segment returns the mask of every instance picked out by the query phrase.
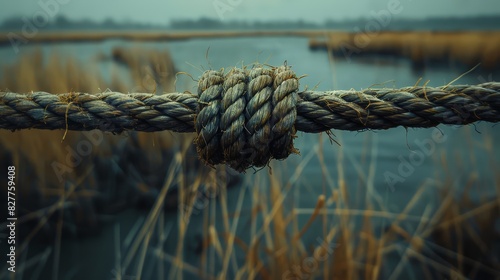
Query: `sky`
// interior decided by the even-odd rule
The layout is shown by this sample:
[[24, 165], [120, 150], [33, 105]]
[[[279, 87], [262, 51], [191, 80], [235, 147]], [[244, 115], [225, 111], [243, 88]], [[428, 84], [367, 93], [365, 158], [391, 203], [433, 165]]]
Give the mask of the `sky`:
[[107, 17], [120, 22], [124, 21], [157, 24], [165, 24], [174, 19], [193, 19], [205, 17], [228, 21], [237, 19], [253, 21], [282, 20], [300, 19], [313, 22], [323, 22], [327, 20], [338, 20], [358, 18], [368, 18], [377, 13], [384, 10], [390, 10], [387, 6], [396, 5], [398, 12], [391, 14], [396, 18], [418, 18], [448, 16], [500, 15], [500, 0], [317, 0], [313, 1], [297, 0], [179, 0], [175, 1], [165, 0], [1, 0], [0, 21], [10, 17], [24, 16], [28, 18], [39, 17], [44, 13], [54, 17], [61, 14], [74, 19], [89, 19], [103, 22]]

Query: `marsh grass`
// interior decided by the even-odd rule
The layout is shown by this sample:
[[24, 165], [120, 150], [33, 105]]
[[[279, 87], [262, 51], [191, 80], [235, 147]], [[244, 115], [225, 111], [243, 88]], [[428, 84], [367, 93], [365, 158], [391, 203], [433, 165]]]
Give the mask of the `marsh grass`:
[[[59, 182], [49, 166], [54, 161], [65, 162], [67, 154], [66, 146], [74, 147], [83, 137], [79, 132], [70, 132], [61, 144], [63, 132], [31, 130], [14, 132], [0, 131], [2, 145], [3, 165], [12, 163], [19, 167], [22, 186], [18, 190], [20, 206], [19, 220], [22, 244], [19, 251], [19, 273], [14, 278], [21, 279], [24, 272], [34, 278], [40, 277], [88, 279], [89, 272], [78, 268], [77, 263], [95, 263], [103, 261], [91, 255], [81, 255], [71, 264], [75, 270], [60, 267], [61, 263], [69, 264], [61, 256], [68, 236], [77, 236], [77, 240], [85, 240], [90, 235], [101, 237], [103, 228], [109, 228], [108, 219], [133, 206], [142, 208], [143, 214], [129, 229], [115, 221], [113, 241], [99, 251], [112, 253], [112, 264], [101, 271], [100, 278], [107, 279], [296, 279], [399, 279], [413, 275], [434, 279], [476, 279], [500, 276], [498, 258], [489, 246], [498, 240], [498, 229], [492, 226], [499, 218], [500, 177], [496, 177], [494, 194], [479, 200], [471, 199], [477, 177], [472, 171], [462, 191], [457, 195], [448, 155], [439, 150], [437, 160], [444, 172], [432, 182], [423, 181], [401, 212], [392, 212], [374, 184], [374, 176], [379, 171], [376, 140], [366, 136], [361, 159], [354, 159], [339, 146], [335, 155], [326, 151], [321, 135], [311, 151], [301, 156], [299, 161], [275, 162], [267, 169], [237, 177], [223, 167], [212, 169], [201, 166], [192, 148], [192, 137], [166, 133], [132, 133], [126, 136], [104, 135], [104, 140]], [[38, 51], [6, 69], [0, 88], [23, 92], [42, 90], [52, 92], [83, 91], [94, 92], [98, 89], [127, 87], [116, 77], [109, 86], [93, 71], [85, 71], [75, 60], [52, 55], [47, 62]], [[115, 49], [110, 57], [129, 68], [133, 81], [140, 81], [153, 71], [157, 80], [174, 69], [166, 54]], [[305, 169], [313, 161], [319, 162], [322, 185], [308, 185]], [[441, 202], [437, 210], [422, 202], [430, 194], [435, 195], [441, 192]], [[170, 77], [155, 83], [165, 90], [173, 85]], [[346, 168], [354, 168], [358, 176], [355, 180], [346, 176]], [[41, 241], [46, 249], [31, 253], [30, 248]], [[324, 157], [336, 156], [336, 166], [328, 166]], [[205, 203], [199, 204], [200, 193], [218, 194], [207, 197]], [[492, 140], [485, 137], [485, 149], [493, 150]], [[194, 231], [200, 232], [197, 245], [192, 243]], [[497, 171], [495, 158], [490, 158], [492, 171]]]
[[[321, 161], [322, 154], [318, 148], [315, 153], [307, 154], [291, 173], [291, 177], [284, 176], [278, 167], [274, 166], [272, 174], [259, 173], [253, 183], [247, 182], [239, 192], [237, 207], [229, 209], [224, 195], [220, 196], [218, 202], [223, 219], [222, 226], [217, 230], [211, 217], [218, 217], [214, 207], [205, 215], [204, 230], [207, 235], [202, 256], [203, 261], [197, 275], [209, 279], [375, 279], [383, 278], [394, 279], [418, 275], [424, 276], [428, 279], [454, 278], [461, 279], [476, 279], [498, 277], [499, 264], [485, 244], [494, 244], [498, 239], [498, 230], [490, 225], [499, 219], [498, 198], [487, 198], [474, 202], [469, 197], [471, 190], [467, 188], [458, 196], [447, 180], [453, 180], [453, 174], [448, 173], [445, 180], [422, 184], [401, 213], [392, 212], [370, 196], [365, 208], [358, 209], [350, 207], [345, 188], [349, 187], [341, 177], [337, 180], [326, 180], [325, 193], [318, 196], [315, 207], [295, 207], [296, 200], [291, 197], [291, 188], [300, 188], [300, 192], [305, 192], [300, 179], [305, 166], [315, 158]], [[439, 186], [443, 190], [442, 203], [435, 211], [430, 204], [421, 209], [422, 201]], [[331, 253], [311, 267], [305, 261], [325, 255], [324, 247], [311, 240], [311, 234], [329, 244], [334, 243]], [[369, 175], [377, 169], [375, 156], [367, 165], [359, 166], [361, 172]], [[250, 219], [243, 227], [250, 231], [249, 236], [240, 238], [237, 234], [240, 221]], [[244, 209], [240, 200], [243, 195], [251, 195], [251, 203]], [[172, 279], [187, 277], [177, 270], [169, 275]], [[180, 262], [181, 255], [171, 257], [179, 262], [171, 262], [182, 268], [186, 265]], [[210, 267], [214, 259], [223, 261], [217, 268]], [[244, 261], [230, 263], [240, 254], [244, 256]], [[338, 152], [339, 166], [343, 166], [342, 153]], [[376, 229], [381, 222], [387, 226], [382, 231]], [[477, 261], [488, 257], [488, 262]], [[474, 181], [468, 181], [467, 186], [473, 185]], [[498, 181], [495, 185], [498, 192]], [[476, 222], [481, 226], [474, 226]]]
[[156, 51], [144, 51], [136, 48], [126, 49], [118, 47], [113, 49], [111, 57], [117, 63], [125, 65], [130, 72], [135, 85], [133, 89], [134, 92], [153, 92], [157, 93], [172, 92], [174, 89], [173, 85], [176, 72], [169, 53], [165, 51], [164, 52]]
[[467, 67], [473, 67], [479, 64], [486, 69], [490, 70], [497, 69], [500, 61], [500, 55], [498, 51], [500, 47], [500, 33], [496, 31], [482, 32], [458, 32], [406, 31], [394, 32], [385, 31], [376, 33], [357, 33], [335, 32], [329, 33], [326, 40], [311, 39], [309, 44], [311, 48], [324, 48], [332, 51], [337, 54], [340, 58], [345, 57], [351, 58], [356, 56], [365, 55], [389, 55], [408, 58], [413, 62], [414, 66], [421, 67], [434, 62], [441, 63], [459, 62]]
[[[53, 263], [57, 266], [61, 236], [86, 236], [98, 234], [109, 219], [109, 216], [128, 208], [132, 205], [139, 207], [150, 207], [163, 183], [165, 170], [172, 159], [174, 150], [183, 143], [191, 143], [191, 135], [173, 135], [167, 132], [161, 133], [131, 133], [123, 135], [100, 134], [98, 141], [86, 147], [91, 152], [78, 153], [78, 147], [82, 142], [89, 143], [89, 138], [80, 132], [75, 132], [32, 130], [15, 131], [0, 131], [2, 167], [13, 164], [18, 167], [21, 187], [17, 190], [20, 221], [19, 238], [24, 241], [17, 252], [20, 256], [27, 250], [31, 241], [54, 242]], [[130, 82], [123, 82], [116, 77], [109, 84], [102, 78], [95, 64], [81, 62], [70, 56], [58, 55], [54, 53], [44, 57], [40, 49], [23, 56], [13, 65], [4, 65], [0, 90], [27, 93], [34, 91], [45, 91], [57, 94], [67, 92], [83, 92], [96, 93], [105, 90], [125, 90]], [[145, 92], [172, 87], [174, 77], [173, 65], [168, 52], [136, 49], [122, 55], [130, 63], [126, 65], [136, 88]], [[170, 208], [177, 208], [177, 196], [169, 195], [166, 201]], [[197, 158], [193, 157], [184, 164], [192, 163]], [[144, 87], [144, 80], [149, 83]], [[202, 173], [202, 168], [196, 168]]]

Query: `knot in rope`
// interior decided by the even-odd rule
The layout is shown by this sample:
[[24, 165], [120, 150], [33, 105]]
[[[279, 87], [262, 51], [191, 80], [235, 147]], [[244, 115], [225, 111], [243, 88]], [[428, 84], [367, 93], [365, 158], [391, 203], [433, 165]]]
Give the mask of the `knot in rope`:
[[298, 153], [293, 144], [296, 132], [295, 126], [297, 115], [296, 107], [298, 96], [299, 83], [296, 75], [287, 64], [279, 67], [271, 68], [260, 66], [249, 69], [232, 68], [226, 75], [223, 69], [218, 71], [210, 70], [203, 73], [198, 84], [198, 102], [195, 126], [197, 134], [195, 141], [200, 158], [208, 164], [213, 165], [225, 163], [238, 171], [243, 171], [252, 166], [259, 167], [265, 166], [272, 159], [285, 159], [292, 153]]

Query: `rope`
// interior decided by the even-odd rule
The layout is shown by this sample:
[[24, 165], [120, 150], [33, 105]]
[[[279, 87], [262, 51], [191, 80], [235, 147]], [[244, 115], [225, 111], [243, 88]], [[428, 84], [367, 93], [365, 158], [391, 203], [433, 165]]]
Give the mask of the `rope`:
[[211, 70], [205, 72], [199, 81], [197, 94], [185, 93], [168, 93], [160, 95], [137, 93], [126, 94], [114, 92], [105, 92], [100, 94], [68, 93], [56, 95], [44, 92], [21, 94], [9, 92], [0, 93], [0, 128], [14, 130], [31, 128], [46, 129], [88, 130], [96, 129], [117, 133], [127, 130], [144, 131], [148, 132], [168, 130], [176, 132], [197, 132], [195, 142], [200, 158], [210, 165], [226, 163], [240, 172], [252, 166], [262, 167], [272, 159], [283, 159], [298, 151], [294, 147], [293, 142], [297, 130], [310, 133], [317, 133], [335, 129], [356, 131], [371, 129], [387, 129], [399, 126], [410, 127], [432, 127], [439, 124], [464, 125], [477, 121], [500, 122], [500, 83], [493, 82], [476, 85], [451, 85], [439, 87], [408, 87], [397, 89], [386, 88], [380, 89], [325, 91], [299, 91], [299, 79], [288, 65], [278, 67], [256, 67], [250, 70], [234, 68], [224, 75], [224, 70], [217, 71]]

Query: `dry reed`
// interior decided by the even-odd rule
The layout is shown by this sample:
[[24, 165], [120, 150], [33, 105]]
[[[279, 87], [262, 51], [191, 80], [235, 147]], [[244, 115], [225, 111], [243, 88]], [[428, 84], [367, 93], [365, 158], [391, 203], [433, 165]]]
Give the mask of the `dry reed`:
[[495, 31], [483, 32], [436, 32], [430, 31], [408, 32], [404, 31], [396, 32], [384, 31], [376, 33], [357, 33], [335, 32], [329, 33], [326, 40], [311, 39], [309, 44], [311, 48], [324, 48], [332, 51], [336, 53], [341, 57], [345, 56], [349, 57], [363, 55], [390, 55], [408, 58], [413, 62], [415, 66], [422, 66], [427, 63], [457, 61], [469, 67], [476, 66], [479, 62], [486, 69], [497, 69], [500, 62], [500, 54], [497, 49], [500, 49], [500, 33]]

